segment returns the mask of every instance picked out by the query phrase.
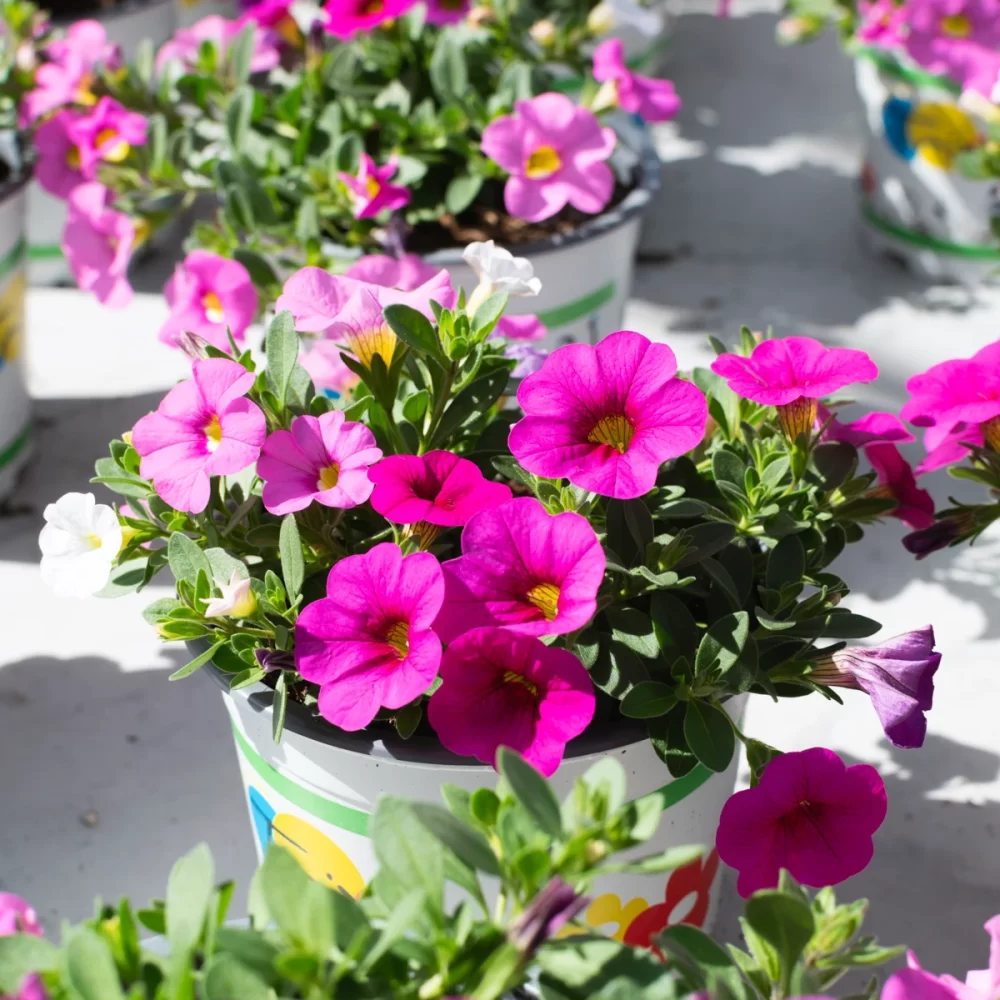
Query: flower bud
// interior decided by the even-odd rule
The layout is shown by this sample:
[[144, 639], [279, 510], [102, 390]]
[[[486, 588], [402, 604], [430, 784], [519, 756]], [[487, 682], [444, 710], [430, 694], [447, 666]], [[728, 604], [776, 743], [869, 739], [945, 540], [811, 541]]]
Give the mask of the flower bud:
[[547, 19], [544, 19], [537, 22], [529, 29], [529, 33], [534, 41], [544, 48], [550, 47], [554, 43], [557, 36], [557, 29], [553, 22]]
[[487, 4], [479, 4], [471, 10], [467, 18], [467, 22], [474, 27], [482, 26], [495, 20], [495, 16], [491, 7]]
[[615, 26], [616, 21], [614, 10], [608, 2], [602, 2], [593, 8], [588, 16], [586, 24], [588, 31], [593, 35], [603, 35], [609, 33]]

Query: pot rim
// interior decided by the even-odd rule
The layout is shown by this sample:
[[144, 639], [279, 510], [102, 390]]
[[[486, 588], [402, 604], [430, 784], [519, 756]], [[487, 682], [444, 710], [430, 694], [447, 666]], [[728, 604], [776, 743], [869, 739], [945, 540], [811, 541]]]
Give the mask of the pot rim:
[[96, 6], [93, 12], [76, 17], [52, 18], [52, 24], [61, 28], [65, 28], [81, 21], [92, 20], [105, 24], [139, 12], [144, 8], [159, 7], [173, 4], [174, 0], [124, 0], [124, 2], [118, 3], [112, 8], [106, 9]]
[[0, 183], [0, 205], [5, 203], [25, 189], [32, 178], [32, 170], [23, 165], [19, 169], [11, 166], [11, 177], [7, 181]]

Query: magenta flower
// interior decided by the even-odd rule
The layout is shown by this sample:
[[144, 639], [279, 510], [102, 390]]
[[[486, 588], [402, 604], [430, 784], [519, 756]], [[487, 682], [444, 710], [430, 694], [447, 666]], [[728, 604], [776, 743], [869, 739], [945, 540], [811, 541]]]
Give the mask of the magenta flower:
[[342, 172], [338, 175], [353, 196], [353, 210], [355, 217], [361, 219], [374, 217], [384, 210], [395, 210], [403, 207], [410, 202], [411, 197], [408, 187], [389, 184], [389, 179], [397, 172], [398, 158], [393, 154], [384, 166], [378, 167], [367, 153], [361, 153], [360, 166], [357, 176]]
[[93, 292], [101, 303], [111, 308], [125, 308], [131, 301], [133, 292], [127, 277], [127, 271], [136, 240], [135, 225], [128, 216], [111, 208], [112, 193], [99, 182], [80, 184], [69, 194], [67, 220], [63, 235], [62, 247], [70, 269], [80, 289]]
[[[292, 48], [301, 48], [304, 43], [304, 36], [291, 12], [294, 0], [263, 0], [245, 10], [238, 22], [241, 28], [248, 23], [253, 23], [272, 32]], [[309, 26], [311, 28], [325, 23], [326, 14], [318, 9]]]
[[161, 498], [177, 510], [200, 514], [208, 504], [211, 476], [237, 474], [257, 461], [266, 433], [265, 417], [257, 405], [244, 397], [254, 383], [254, 375], [234, 361], [218, 358], [193, 362], [193, 379], [182, 381], [167, 393], [157, 411], [139, 419], [133, 430], [132, 444], [141, 457], [140, 474], [152, 481]]
[[366, 32], [389, 20], [402, 16], [415, 4], [416, 0], [327, 0], [324, 9], [328, 17], [325, 27], [326, 31], [341, 39], [350, 40], [357, 32]]
[[922, 747], [926, 733], [926, 720], [924, 714], [932, 708], [934, 675], [940, 663], [941, 654], [934, 650], [935, 639], [932, 626], [897, 636], [873, 647], [847, 647], [817, 659], [810, 678], [823, 685], [861, 690], [869, 695], [887, 737], [896, 746], [910, 748]]
[[371, 498], [373, 508], [391, 522], [398, 524], [413, 524], [423, 522], [444, 527], [465, 525], [479, 511], [496, 507], [512, 498], [511, 490], [503, 484], [486, 480], [476, 464], [447, 451], [432, 451], [420, 456], [403, 455], [387, 457], [370, 471], [369, 477], [376, 486]]
[[880, 1000], [958, 1000], [955, 990], [944, 982], [944, 977], [938, 977], [922, 969], [916, 955], [912, 950], [907, 952], [907, 967], [896, 972], [888, 978], [881, 991]]
[[523, 315], [502, 315], [491, 336], [500, 336], [513, 341], [540, 341], [546, 336], [547, 328], [536, 314], [525, 314]]
[[471, 9], [471, 0], [425, 0], [427, 11], [426, 17], [428, 22], [437, 25], [453, 24], [462, 21]]
[[303, 678], [320, 685], [318, 708], [325, 719], [348, 732], [362, 729], [374, 719], [380, 707], [399, 709], [426, 691], [437, 675], [441, 659], [441, 642], [431, 627], [441, 605], [445, 587], [439, 562], [430, 553], [417, 553], [404, 557], [397, 545], [383, 542], [364, 554], [345, 557], [331, 569], [327, 584], [327, 597], [305, 607], [296, 622], [295, 641], [296, 665]]
[[631, 114], [636, 114], [648, 122], [663, 122], [675, 118], [681, 107], [681, 102], [671, 81], [650, 78], [633, 73], [624, 62], [624, 44], [620, 38], [609, 38], [598, 46], [593, 55], [593, 75], [596, 80], [614, 88], [617, 105]]
[[968, 970], [964, 983], [951, 976], [946, 974], [941, 977], [941, 982], [952, 989], [959, 1000], [990, 1000], [1000, 994], [1000, 915], [996, 915], [986, 922], [984, 928], [990, 938], [989, 968], [982, 970]]
[[427, 707], [428, 719], [445, 749], [494, 765], [498, 747], [508, 745], [545, 776], [551, 776], [560, 766], [567, 742], [584, 731], [594, 717], [595, 699], [590, 676], [577, 657], [566, 650], [549, 647], [533, 636], [517, 634], [506, 628], [475, 628], [449, 644], [441, 663], [441, 686], [432, 694]]
[[257, 474], [265, 483], [262, 496], [265, 509], [280, 516], [307, 508], [314, 500], [327, 507], [350, 508], [365, 502], [371, 495], [374, 486], [368, 469], [383, 457], [371, 431], [362, 423], [346, 422], [343, 411], [333, 410], [316, 417], [306, 415], [295, 417], [289, 430], [274, 431], [264, 443], [257, 466]]
[[1000, 7], [995, 0], [909, 0], [907, 12], [907, 30], [905, 44], [908, 55], [930, 72], [950, 76], [962, 84], [976, 67], [976, 63], [994, 51], [1000, 42]]
[[415, 290], [440, 274], [440, 269], [426, 263], [418, 254], [405, 254], [398, 258], [385, 255], [367, 255], [361, 258], [345, 272], [346, 276], [361, 282], [407, 291]]
[[934, 520], [934, 501], [930, 494], [917, 486], [913, 471], [894, 444], [883, 443], [866, 446], [865, 454], [879, 478], [879, 486], [872, 490], [870, 495], [896, 500], [898, 506], [889, 513], [911, 528], [920, 529], [930, 526]]
[[38, 126], [34, 136], [34, 143], [38, 156], [35, 168], [35, 174], [42, 188], [58, 198], [67, 199], [74, 188], [83, 182], [80, 150], [70, 136], [70, 126], [79, 116], [77, 112], [64, 110], [58, 112]]
[[359, 381], [359, 377], [344, 363], [341, 357], [342, 349], [335, 342], [322, 340], [315, 343], [307, 350], [302, 352], [299, 357], [299, 363], [308, 373], [316, 389], [334, 398], [340, 398], [350, 392]]
[[874, 381], [879, 371], [866, 352], [845, 348], [827, 348], [814, 339], [805, 336], [761, 341], [748, 358], [733, 354], [719, 355], [711, 366], [712, 371], [726, 379], [730, 389], [739, 395], [761, 405], [775, 406], [786, 436], [793, 442], [799, 434], [809, 434], [817, 417], [817, 400], [853, 383]]
[[508, 939], [526, 960], [530, 958], [541, 946], [588, 906], [591, 900], [579, 894], [558, 875], [549, 881], [511, 925], [508, 931]]
[[894, 0], [858, 0], [859, 23], [856, 32], [856, 37], [864, 43], [882, 48], [898, 48], [903, 44], [909, 11], [907, 5], [898, 3]]
[[[158, 74], [164, 71], [167, 65], [174, 62], [179, 63], [185, 71], [194, 69], [198, 64], [202, 45], [207, 42], [218, 50], [220, 59], [225, 57], [229, 47], [245, 26], [243, 22], [224, 18], [218, 15], [209, 15], [187, 28], [178, 30], [170, 41], [162, 45], [157, 55], [155, 67]], [[252, 72], [265, 72], [277, 66], [280, 61], [280, 52], [276, 43], [276, 34], [254, 22], [255, 27], [250, 67]]]
[[847, 443], [859, 448], [872, 444], [909, 442], [914, 440], [914, 436], [907, 429], [899, 417], [890, 412], [874, 411], [846, 425], [835, 418], [825, 406], [818, 404], [814, 429], [818, 430], [826, 424], [826, 429], [823, 434], [823, 441], [834, 441]]
[[219, 349], [228, 352], [230, 347], [226, 332], [228, 328], [237, 344], [243, 344], [246, 330], [255, 316], [258, 303], [258, 294], [245, 267], [241, 263], [204, 250], [194, 250], [176, 267], [174, 274], [165, 285], [164, 294], [171, 311], [159, 334], [160, 341], [175, 347], [182, 332], [193, 333]]
[[925, 433], [924, 442], [927, 453], [914, 472], [918, 477], [941, 468], [962, 462], [969, 455], [969, 447], [983, 447], [985, 443], [981, 427], [960, 422], [949, 429], [946, 425], [929, 427]]
[[111, 70], [119, 68], [121, 64], [121, 52], [119, 46], [108, 39], [106, 29], [101, 22], [90, 19], [76, 21], [67, 28], [62, 38], [52, 41], [46, 46], [45, 54], [56, 63], [64, 66], [77, 60], [90, 70], [99, 65]]
[[[20, 934], [42, 936], [43, 931], [34, 909], [20, 897], [10, 893], [0, 892], [0, 938]], [[46, 1000], [46, 995], [40, 979], [34, 975], [28, 975], [22, 981], [16, 993], [11, 996], [9, 1000]]]
[[111, 97], [103, 97], [89, 113], [75, 117], [68, 127], [69, 136], [79, 150], [80, 170], [86, 180], [96, 179], [98, 163], [102, 162], [121, 163], [127, 158], [133, 146], [146, 144], [147, 122], [143, 115], [129, 111]]
[[462, 533], [462, 556], [444, 563], [445, 601], [434, 627], [446, 643], [474, 627], [489, 625], [503, 626], [527, 635], [560, 635], [585, 626], [596, 612], [596, 597], [604, 576], [605, 556], [595, 533], [586, 519], [572, 511], [550, 516], [535, 498], [521, 497], [474, 515]]
[[606, 161], [615, 149], [617, 138], [612, 128], [603, 128], [594, 114], [561, 93], [546, 93], [529, 100], [520, 100], [515, 105], [515, 113], [495, 119], [484, 129], [481, 146], [483, 153], [509, 173], [504, 192], [506, 209], [513, 215], [535, 223], [558, 213], [568, 204], [587, 214], [599, 214], [610, 201], [614, 187], [614, 176]]
[[887, 805], [884, 785], [877, 771], [867, 763], [847, 767], [832, 750], [817, 747], [772, 758], [756, 787], [735, 793], [723, 807], [715, 843], [721, 860], [739, 871], [737, 890], [745, 899], [757, 890], [777, 887], [780, 869], [785, 867], [799, 883], [817, 888], [838, 883], [866, 868], [874, 853], [872, 836], [885, 819]]
[[567, 479], [575, 485], [605, 496], [626, 500], [644, 495], [654, 486], [660, 464], [687, 452], [702, 440], [707, 420], [707, 403], [697, 387], [676, 377], [677, 365], [673, 352], [666, 344], [654, 344], [638, 333], [620, 330], [594, 346], [574, 343], [557, 349], [545, 361], [540, 372], [522, 381], [516, 396], [526, 416], [513, 427], [508, 440], [512, 452], [524, 468], [542, 477]]

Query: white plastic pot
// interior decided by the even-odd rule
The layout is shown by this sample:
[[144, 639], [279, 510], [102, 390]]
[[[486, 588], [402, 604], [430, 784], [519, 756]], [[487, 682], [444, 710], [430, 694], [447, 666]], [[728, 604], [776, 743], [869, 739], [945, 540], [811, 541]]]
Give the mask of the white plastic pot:
[[[31, 183], [28, 200], [29, 279], [33, 285], [50, 285], [72, 282], [71, 276], [61, 248], [62, 236], [66, 218], [66, 203], [42, 190], [37, 183]], [[177, 24], [175, 6], [176, 0], [133, 0], [109, 10], [95, 12], [91, 17], [104, 25], [109, 40], [119, 45], [126, 61], [134, 56], [141, 40], [149, 38], [157, 49], [173, 35]]]
[[25, 267], [26, 242], [25, 231], [27, 182], [23, 180], [5, 185], [0, 191], [0, 500], [6, 498], [14, 487], [19, 472], [29, 457], [30, 410], [25, 375], [24, 343]]
[[660, 1], [650, 5], [645, 16], [633, 23], [619, 21], [611, 34], [623, 41], [625, 61], [632, 70], [643, 75], [656, 77], [661, 75], [665, 68], [668, 44], [672, 28], [668, 2]]
[[[272, 742], [272, 690], [260, 684], [229, 693], [227, 677], [208, 665], [221, 687], [233, 728], [243, 785], [259, 858], [271, 839], [291, 849], [313, 878], [357, 896], [378, 868], [367, 828], [377, 797], [386, 794], [441, 804], [441, 786], [447, 782], [469, 790], [496, 784], [495, 771], [472, 759], [457, 757], [445, 751], [431, 734], [417, 734], [405, 742], [387, 728], [384, 734], [344, 733], [310, 716], [303, 707], [290, 703], [281, 744]], [[632, 854], [644, 854], [686, 844], [705, 844], [703, 859], [667, 875], [609, 876], [599, 879], [582, 921], [618, 939], [642, 946], [667, 925], [684, 922], [708, 928], [714, 917], [723, 867], [713, 846], [720, 812], [735, 786], [737, 759], [725, 773], [714, 774], [699, 766], [683, 778], [672, 780], [640, 727], [623, 722], [594, 729], [569, 744], [566, 758], [552, 780], [561, 798], [595, 761], [612, 752], [627, 770], [629, 794], [635, 798], [659, 791], [667, 808], [655, 839]], [[745, 694], [731, 703], [734, 716], [745, 706]]]
[[991, 218], [1000, 215], [1000, 186], [962, 176], [955, 165], [956, 155], [984, 139], [984, 125], [958, 106], [958, 87], [946, 78], [935, 77], [864, 49], [855, 60], [856, 82], [865, 110], [867, 127], [866, 160], [861, 177], [862, 211], [867, 241], [874, 250], [902, 259], [914, 272], [929, 279], [979, 283], [1000, 269], [1000, 247], [990, 228]]

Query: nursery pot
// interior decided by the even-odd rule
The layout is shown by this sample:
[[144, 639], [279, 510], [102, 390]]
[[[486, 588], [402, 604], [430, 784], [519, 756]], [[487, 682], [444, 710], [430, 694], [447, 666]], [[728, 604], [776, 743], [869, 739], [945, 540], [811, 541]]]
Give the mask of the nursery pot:
[[0, 502], [13, 490], [19, 472], [28, 459], [30, 410], [26, 382], [24, 348], [25, 265], [26, 245], [25, 234], [27, 178], [8, 181], [0, 187]]
[[[28, 201], [29, 278], [32, 284], [47, 285], [71, 283], [72, 279], [61, 245], [66, 218], [66, 202], [44, 191], [36, 181], [30, 186]], [[140, 42], [148, 38], [157, 49], [173, 35], [176, 25], [175, 0], [128, 0], [108, 10], [98, 10], [86, 18], [99, 21], [105, 28], [109, 41], [119, 45], [125, 61], [134, 57]], [[68, 27], [66, 22], [57, 22], [60, 27]]]
[[958, 105], [959, 87], [947, 78], [933, 76], [876, 51], [860, 50], [855, 61], [856, 84], [864, 106], [866, 122], [866, 158], [861, 177], [862, 213], [867, 242], [875, 250], [902, 259], [913, 272], [927, 278], [977, 283], [992, 275], [1000, 264], [1000, 247], [991, 231], [991, 219], [1000, 215], [1000, 184], [963, 177], [956, 167], [957, 155], [983, 140], [982, 127]]
[[[537, 314], [548, 329], [547, 339], [539, 346], [550, 350], [573, 342], [594, 343], [620, 328], [633, 277], [635, 256], [642, 217], [660, 184], [660, 162], [646, 130], [623, 120], [618, 127], [624, 154], [634, 161], [636, 185], [619, 204], [568, 233], [555, 235], [542, 242], [507, 246], [515, 255], [529, 259], [542, 286], [539, 296], [510, 298], [506, 315]], [[463, 261], [461, 248], [433, 252], [425, 257], [429, 264], [448, 269], [453, 285], [471, 292], [478, 279]]]
[[[384, 794], [441, 804], [441, 785], [451, 783], [471, 791], [497, 782], [494, 770], [471, 758], [459, 757], [443, 749], [432, 733], [420, 731], [403, 741], [389, 725], [377, 732], [346, 733], [312, 716], [301, 704], [289, 702], [281, 744], [272, 741], [272, 689], [259, 683], [230, 693], [228, 676], [210, 663], [205, 667], [222, 689], [233, 731], [245, 796], [259, 858], [271, 839], [291, 849], [314, 879], [358, 895], [378, 867], [368, 832], [375, 801]], [[702, 859], [668, 874], [641, 876], [607, 876], [596, 880], [592, 901], [580, 920], [628, 944], [644, 945], [667, 925], [682, 922], [708, 928], [713, 920], [721, 881], [721, 865], [713, 845], [720, 812], [735, 786], [737, 757], [725, 773], [714, 774], [700, 765], [683, 778], [673, 780], [653, 750], [643, 726], [621, 717], [616, 721], [593, 727], [568, 745], [565, 760], [551, 780], [560, 798], [567, 795], [574, 781], [599, 759], [613, 753], [626, 769], [629, 795], [635, 798], [651, 793], [661, 794], [666, 808], [656, 837], [630, 854], [639, 856], [686, 844], [704, 844]], [[744, 709], [746, 694], [729, 703], [734, 716]]]

